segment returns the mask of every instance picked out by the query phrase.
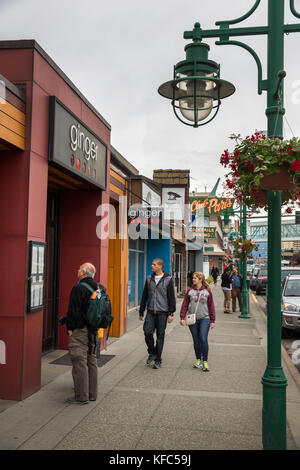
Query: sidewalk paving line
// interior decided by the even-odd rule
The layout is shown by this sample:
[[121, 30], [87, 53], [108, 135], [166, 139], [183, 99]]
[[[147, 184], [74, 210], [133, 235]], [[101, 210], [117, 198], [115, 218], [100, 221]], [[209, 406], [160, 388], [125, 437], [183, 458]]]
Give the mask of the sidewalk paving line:
[[262, 401], [262, 397], [261, 394], [233, 393], [235, 392], [223, 392], [201, 391], [186, 390], [170, 389], [166, 389], [142, 388], [136, 389], [128, 387], [116, 387], [113, 389], [118, 391], [133, 392], [151, 393], [167, 395], [187, 396], [200, 397], [213, 398], [238, 399], [255, 400]]

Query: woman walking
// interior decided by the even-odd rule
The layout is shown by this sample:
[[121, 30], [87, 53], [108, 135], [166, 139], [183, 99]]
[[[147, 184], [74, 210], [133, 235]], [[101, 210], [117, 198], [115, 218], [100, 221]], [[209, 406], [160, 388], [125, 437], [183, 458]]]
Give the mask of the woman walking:
[[222, 282], [221, 283], [221, 287], [223, 291], [224, 297], [224, 313], [230, 314], [231, 313], [230, 308], [231, 300], [232, 282], [233, 282], [232, 278], [232, 274], [231, 267], [226, 267], [221, 277]]
[[209, 285], [205, 280], [204, 274], [196, 271], [193, 275], [193, 286], [187, 290], [182, 305], [180, 313], [180, 321], [181, 325], [185, 325], [185, 318], [187, 313], [196, 313], [196, 323], [189, 326], [192, 335], [196, 359], [193, 368], [202, 368], [203, 371], [209, 371], [208, 360], [208, 352], [209, 348], [208, 343], [208, 337], [209, 329], [215, 327], [215, 310], [213, 298]]

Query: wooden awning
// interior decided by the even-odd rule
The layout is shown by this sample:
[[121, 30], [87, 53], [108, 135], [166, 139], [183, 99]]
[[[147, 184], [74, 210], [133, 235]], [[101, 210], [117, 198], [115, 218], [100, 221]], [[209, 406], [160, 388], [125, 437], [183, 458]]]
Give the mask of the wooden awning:
[[25, 149], [25, 124], [26, 102], [25, 94], [21, 89], [10, 82], [0, 74], [0, 150], [7, 150], [13, 148], [17, 148], [23, 150]]

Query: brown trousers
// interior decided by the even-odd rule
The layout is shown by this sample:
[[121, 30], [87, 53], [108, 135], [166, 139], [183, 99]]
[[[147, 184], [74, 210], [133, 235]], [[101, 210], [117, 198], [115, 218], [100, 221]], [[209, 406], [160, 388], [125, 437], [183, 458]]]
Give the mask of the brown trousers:
[[223, 290], [224, 298], [224, 309], [225, 311], [229, 311], [230, 310], [231, 296], [231, 290]]
[[241, 313], [242, 311], [242, 296], [241, 289], [239, 288], [232, 288], [232, 309], [234, 313], [236, 310], [236, 299], [238, 299], [239, 307]]
[[74, 383], [75, 395], [75, 399], [80, 401], [95, 400], [97, 399], [98, 370], [96, 354], [88, 354], [89, 345], [88, 336], [88, 329], [86, 328], [73, 330], [72, 336], [69, 337], [69, 349], [72, 366], [72, 374]]

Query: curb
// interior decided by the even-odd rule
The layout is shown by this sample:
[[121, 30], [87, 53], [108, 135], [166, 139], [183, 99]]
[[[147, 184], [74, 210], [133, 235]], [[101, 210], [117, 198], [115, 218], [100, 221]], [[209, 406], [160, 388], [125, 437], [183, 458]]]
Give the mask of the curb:
[[[300, 373], [299, 373], [297, 368], [296, 367], [293, 363], [290, 357], [282, 344], [281, 343], [281, 347], [282, 357], [286, 365], [286, 366], [290, 373], [299, 391], [300, 391]], [[267, 323], [267, 317], [265, 313], [263, 308], [257, 300], [256, 306], [257, 305], [264, 315], [265, 320]], [[252, 292], [251, 295], [255, 298], [254, 294]]]

